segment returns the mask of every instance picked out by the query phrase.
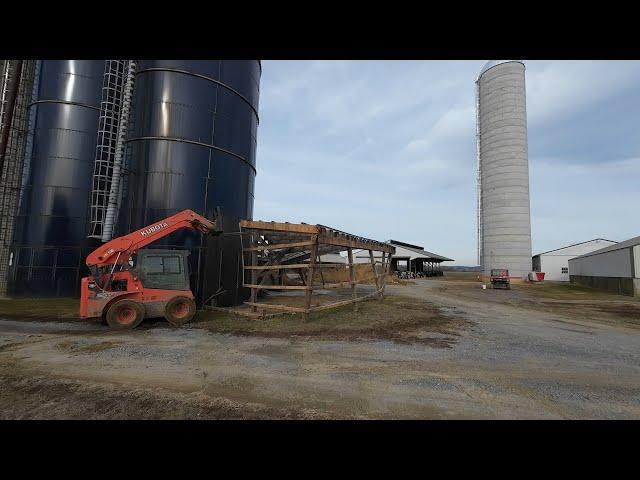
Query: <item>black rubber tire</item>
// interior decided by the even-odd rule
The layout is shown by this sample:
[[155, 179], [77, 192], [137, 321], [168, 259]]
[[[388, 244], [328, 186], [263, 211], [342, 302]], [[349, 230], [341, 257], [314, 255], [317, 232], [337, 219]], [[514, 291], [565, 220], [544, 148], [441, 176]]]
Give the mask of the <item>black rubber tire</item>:
[[169, 301], [165, 306], [164, 313], [165, 318], [172, 326], [177, 327], [181, 326], [187, 323], [192, 319], [196, 312], [196, 305], [193, 299], [185, 296], [176, 296]]
[[106, 314], [106, 321], [110, 328], [118, 330], [124, 330], [136, 328], [143, 320], [145, 315], [145, 310], [143, 305], [134, 301], [125, 299], [117, 301], [110, 306]]

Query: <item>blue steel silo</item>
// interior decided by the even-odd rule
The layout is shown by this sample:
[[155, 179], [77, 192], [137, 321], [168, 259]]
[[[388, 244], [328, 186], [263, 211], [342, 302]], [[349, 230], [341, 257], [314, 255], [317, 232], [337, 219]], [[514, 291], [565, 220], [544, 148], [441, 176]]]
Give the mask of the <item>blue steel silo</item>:
[[74, 295], [78, 289], [84, 255], [89, 247], [86, 242], [86, 231], [89, 195], [91, 189], [104, 67], [104, 60], [39, 60], [34, 83], [34, 93], [29, 109], [29, 130], [24, 164], [23, 183], [12, 252], [12, 266], [10, 272], [10, 291], [16, 295]]
[[214, 238], [204, 238], [198, 233], [184, 230], [155, 243], [153, 247], [185, 248], [190, 249], [191, 285], [199, 303], [208, 302], [218, 305], [232, 305], [244, 301], [245, 291], [242, 287], [242, 243], [237, 232], [239, 219], [251, 219], [253, 211], [259, 86], [261, 66], [258, 60], [145, 60], [137, 64], [130, 122], [125, 158], [127, 175], [115, 235], [121, 235], [187, 208], [211, 218], [218, 206], [223, 216], [223, 230], [228, 234]]

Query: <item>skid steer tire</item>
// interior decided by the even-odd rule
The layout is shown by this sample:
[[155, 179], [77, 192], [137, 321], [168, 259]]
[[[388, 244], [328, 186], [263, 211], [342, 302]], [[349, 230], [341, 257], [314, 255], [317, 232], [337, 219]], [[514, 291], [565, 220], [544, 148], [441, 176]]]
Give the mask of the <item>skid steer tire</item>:
[[117, 301], [110, 306], [106, 314], [106, 321], [110, 328], [120, 330], [132, 329], [138, 326], [143, 321], [145, 313], [144, 306], [136, 301], [126, 300]]
[[165, 305], [164, 315], [165, 319], [174, 327], [179, 327], [190, 321], [196, 313], [196, 305], [193, 299], [185, 296], [178, 296], [173, 298]]

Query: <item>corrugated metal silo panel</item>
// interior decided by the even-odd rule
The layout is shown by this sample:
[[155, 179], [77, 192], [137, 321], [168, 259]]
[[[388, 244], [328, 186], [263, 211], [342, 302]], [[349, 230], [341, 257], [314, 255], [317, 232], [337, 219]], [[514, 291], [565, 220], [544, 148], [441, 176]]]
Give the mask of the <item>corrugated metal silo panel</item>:
[[[13, 250], [16, 256], [12, 293], [34, 295], [67, 295], [76, 293], [79, 289], [80, 259], [87, 250], [86, 233], [89, 195], [91, 187], [104, 65], [104, 60], [45, 60], [40, 62], [35, 100], [31, 107], [30, 144], [25, 160], [25, 176]], [[78, 261], [71, 265], [65, 264], [70, 251], [75, 251]]]
[[[260, 67], [259, 61], [197, 60], [156, 60], [139, 62], [136, 74], [131, 122], [127, 143], [126, 162], [131, 173], [126, 180], [127, 188], [116, 233], [120, 235], [187, 208], [211, 218], [216, 208], [220, 208], [224, 219], [223, 230], [229, 234], [237, 231], [239, 219], [252, 219], [259, 87]], [[203, 239], [199, 233], [182, 230], [157, 243], [165, 247], [191, 249], [192, 288], [199, 302], [214, 298], [218, 305], [231, 305], [243, 301], [241, 247], [239, 235], [228, 235], [212, 239]]]
[[490, 61], [482, 70], [477, 80], [478, 107], [479, 177], [479, 209], [481, 265], [485, 274], [489, 274], [492, 268], [508, 268], [511, 276], [524, 278], [531, 269], [531, 237], [525, 82], [525, 67], [521, 61]]

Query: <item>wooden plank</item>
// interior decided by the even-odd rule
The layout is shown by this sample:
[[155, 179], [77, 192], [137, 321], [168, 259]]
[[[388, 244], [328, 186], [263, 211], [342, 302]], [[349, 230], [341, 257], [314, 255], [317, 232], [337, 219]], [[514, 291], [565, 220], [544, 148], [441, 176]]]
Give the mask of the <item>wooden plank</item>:
[[[250, 318], [261, 319], [267, 317], [273, 317], [283, 314], [281, 313], [271, 313], [265, 315], [264, 311], [260, 313], [254, 313], [250, 310], [228, 307], [215, 307], [206, 305], [202, 307], [207, 310], [216, 311], [238, 315]], [[255, 307], [251, 307], [252, 309]]]
[[[261, 271], [263, 272], [258, 272], [257, 275], [260, 276], [260, 282], [257, 284], [261, 286], [266, 284], [267, 281], [270, 277], [272, 280], [272, 284], [275, 284], [275, 281], [273, 279], [273, 272], [271, 271]], [[256, 272], [257, 271], [252, 271], [252, 274]], [[257, 282], [253, 281], [254, 285]]]
[[342, 246], [354, 248], [369, 249], [391, 253], [396, 249], [393, 246], [373, 240], [355, 236], [347, 233], [332, 231], [315, 225], [299, 224], [245, 220], [241, 220], [239, 224], [241, 228], [265, 231], [294, 233], [305, 234], [318, 235], [318, 243], [325, 244]]
[[359, 297], [355, 300], [352, 299], [343, 301], [326, 304], [314, 307], [309, 310], [313, 311], [318, 311], [348, 305], [353, 303], [353, 304], [357, 305], [357, 303], [366, 300], [380, 294], [379, 291], [376, 291], [371, 293], [364, 296]]
[[[308, 310], [300, 307], [294, 307], [277, 304], [256, 303], [250, 302], [245, 302], [245, 304], [259, 308], [266, 309], [277, 310], [285, 312], [303, 313], [319, 311], [338, 307], [351, 304], [356, 304], [380, 294], [379, 290], [363, 296], [359, 297], [355, 300], [351, 299], [313, 307]], [[246, 316], [259, 317], [262, 315], [250, 314], [247, 312]], [[237, 310], [232, 312], [244, 315], [243, 311]]]
[[256, 303], [252, 302], [243, 302], [246, 304], [251, 306], [255, 306], [259, 308], [277, 310], [293, 312], [300, 313], [306, 313], [307, 309], [300, 307], [294, 307], [277, 304]]
[[260, 289], [265, 290], [309, 290], [308, 286], [288, 285], [274, 285], [252, 284], [245, 284], [242, 286], [249, 288], [260, 290]]
[[286, 243], [267, 245], [262, 245], [246, 248], [245, 247], [244, 251], [254, 251], [271, 250], [288, 248], [308, 246], [312, 246], [314, 244], [308, 241], [304, 241], [302, 242], [296, 242]]
[[[316, 285], [313, 285], [312, 288], [314, 290], [333, 289], [338, 288], [344, 288], [352, 286], [354, 284], [350, 281], [346, 282], [342, 282], [329, 284]], [[355, 284], [359, 283], [356, 280]]]
[[346, 233], [335, 232], [313, 225], [245, 220], [241, 220], [239, 224], [241, 228], [268, 231], [318, 235], [318, 243], [363, 249], [370, 249], [392, 253], [395, 249], [394, 247], [377, 241], [354, 236]]
[[279, 232], [286, 232], [308, 234], [318, 234], [319, 228], [315, 225], [272, 222], [249, 220], [241, 220], [239, 224], [241, 228], [272, 231]]
[[377, 242], [369, 242], [361, 240], [352, 239], [344, 235], [339, 236], [335, 236], [327, 234], [320, 234], [317, 241], [322, 244], [341, 246], [356, 249], [372, 249], [376, 251], [383, 251], [389, 253], [393, 251], [395, 247]]
[[[243, 268], [249, 270], [258, 270], [281, 269], [295, 269], [308, 268], [309, 264], [306, 263], [302, 264], [283, 264], [279, 265], [257, 266], [248, 266]], [[315, 268], [335, 268], [344, 267], [348, 264], [320, 264], [316, 263]]]

